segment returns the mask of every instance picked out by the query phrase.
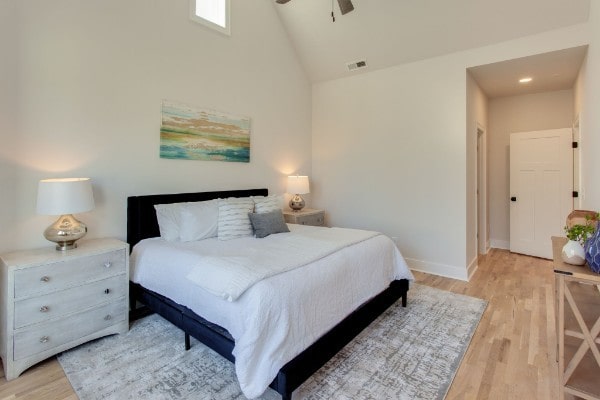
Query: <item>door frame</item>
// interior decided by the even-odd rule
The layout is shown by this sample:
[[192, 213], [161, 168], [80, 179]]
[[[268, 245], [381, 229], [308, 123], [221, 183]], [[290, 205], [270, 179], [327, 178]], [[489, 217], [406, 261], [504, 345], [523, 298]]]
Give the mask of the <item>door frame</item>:
[[477, 220], [476, 224], [477, 230], [477, 248], [478, 254], [486, 255], [490, 247], [489, 236], [489, 222], [488, 191], [487, 178], [488, 174], [487, 159], [487, 135], [485, 127], [477, 121], [476, 132], [477, 150]]
[[578, 191], [578, 197], [573, 199], [573, 209], [581, 209], [584, 195], [582, 186], [581, 185], [582, 180], [581, 165], [581, 159], [582, 155], [580, 150], [582, 146], [580, 122], [580, 114], [578, 114], [575, 119], [573, 123], [572, 130], [572, 141], [578, 143], [578, 147], [573, 149], [573, 191]]

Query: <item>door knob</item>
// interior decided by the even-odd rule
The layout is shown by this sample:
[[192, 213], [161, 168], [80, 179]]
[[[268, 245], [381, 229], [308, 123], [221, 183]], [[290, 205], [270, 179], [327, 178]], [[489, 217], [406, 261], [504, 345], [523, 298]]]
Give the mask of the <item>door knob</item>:
[[511, 201], [514, 202], [518, 199], [517, 198], [513, 196], [513, 197], [510, 198]]

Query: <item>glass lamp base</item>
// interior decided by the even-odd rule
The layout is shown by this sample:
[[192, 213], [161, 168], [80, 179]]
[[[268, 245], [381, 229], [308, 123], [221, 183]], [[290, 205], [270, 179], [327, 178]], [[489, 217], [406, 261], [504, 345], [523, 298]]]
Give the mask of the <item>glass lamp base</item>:
[[76, 248], [78, 246], [75, 242], [85, 236], [87, 232], [87, 226], [83, 223], [75, 218], [70, 214], [60, 216], [57, 221], [48, 227], [44, 232], [44, 237], [48, 240], [57, 243], [55, 250], [64, 251]]
[[303, 198], [298, 194], [295, 194], [291, 199], [289, 203], [289, 207], [294, 211], [299, 211], [305, 207], [305, 202]]

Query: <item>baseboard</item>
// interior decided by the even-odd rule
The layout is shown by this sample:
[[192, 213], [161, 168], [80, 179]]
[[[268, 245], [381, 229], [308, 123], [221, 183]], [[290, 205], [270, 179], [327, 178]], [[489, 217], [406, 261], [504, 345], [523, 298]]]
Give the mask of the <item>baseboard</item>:
[[478, 257], [475, 257], [471, 262], [467, 268], [467, 282], [468, 280], [469, 282], [473, 275], [476, 271], [478, 267]]
[[490, 243], [491, 248], [495, 248], [509, 250], [510, 248], [510, 242], [508, 241], [502, 240], [492, 239], [491, 238]]
[[413, 270], [441, 276], [460, 280], [464, 281], [468, 281], [469, 276], [467, 269], [451, 265], [429, 262], [414, 259], [410, 258], [404, 258], [412, 271]]

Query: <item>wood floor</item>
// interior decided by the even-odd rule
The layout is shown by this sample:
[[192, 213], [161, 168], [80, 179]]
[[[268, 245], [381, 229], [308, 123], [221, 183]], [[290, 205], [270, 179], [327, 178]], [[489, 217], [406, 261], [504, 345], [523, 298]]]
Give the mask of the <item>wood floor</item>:
[[[556, 399], [558, 394], [554, 305], [554, 283], [551, 261], [512, 254], [507, 251], [494, 249], [479, 261], [479, 268], [469, 283], [422, 273], [415, 273], [417, 283], [488, 300], [488, 305], [446, 399]], [[2, 374], [0, 378], [0, 399], [77, 399], [58, 362], [53, 358], [28, 370], [17, 379], [7, 382]]]

